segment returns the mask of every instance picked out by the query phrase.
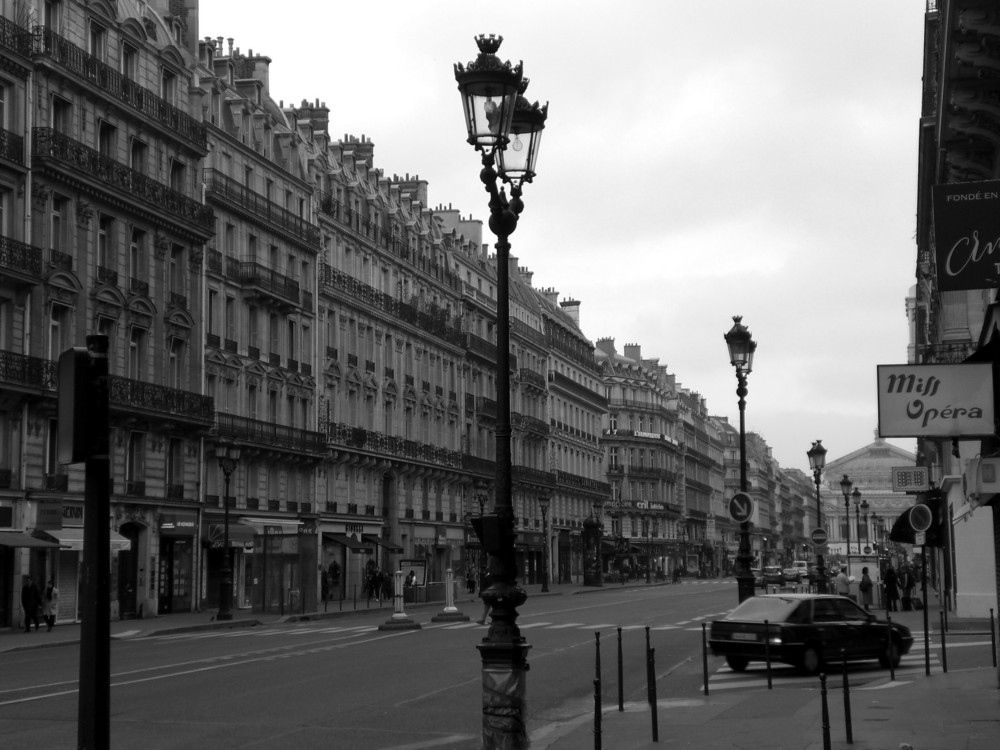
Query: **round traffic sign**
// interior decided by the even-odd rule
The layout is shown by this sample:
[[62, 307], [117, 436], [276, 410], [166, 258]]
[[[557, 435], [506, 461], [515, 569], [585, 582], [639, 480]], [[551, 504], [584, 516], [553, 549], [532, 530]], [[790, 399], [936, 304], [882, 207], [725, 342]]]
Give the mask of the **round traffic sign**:
[[911, 527], [917, 532], [922, 532], [927, 531], [930, 527], [933, 519], [931, 510], [927, 505], [919, 503], [910, 508], [909, 519]]
[[738, 492], [730, 499], [729, 506], [729, 514], [732, 519], [739, 523], [747, 522], [753, 514], [754, 506], [752, 498], [746, 493], [742, 492]]
[[814, 544], [819, 545], [827, 544], [828, 538], [828, 532], [823, 528], [814, 528], [811, 533], [811, 539]]

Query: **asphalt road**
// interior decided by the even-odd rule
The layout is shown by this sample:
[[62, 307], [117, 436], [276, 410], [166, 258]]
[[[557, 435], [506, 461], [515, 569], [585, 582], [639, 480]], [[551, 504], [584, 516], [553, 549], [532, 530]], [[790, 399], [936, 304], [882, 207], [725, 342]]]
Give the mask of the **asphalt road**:
[[[434, 609], [410, 615], [423, 626], [419, 631], [378, 631], [388, 616], [384, 611], [263, 628], [170, 635], [116, 642], [112, 646], [111, 735], [113, 748], [325, 748], [377, 750], [480, 748], [482, 694], [478, 643], [487, 631], [474, 623], [442, 624], [430, 622]], [[702, 625], [736, 605], [732, 582], [709, 582], [644, 588], [614, 587], [595, 593], [531, 598], [521, 609], [519, 624], [529, 644], [528, 729], [536, 749], [561, 725], [593, 710], [599, 633], [603, 704], [618, 702], [618, 627], [622, 628], [623, 693], [625, 702], [646, 701], [646, 629], [655, 652], [658, 698], [693, 697], [703, 691]], [[1, 654], [0, 663], [0, 743], [5, 747], [73, 747], [76, 743], [78, 647], [67, 646]], [[760, 671], [728, 675], [722, 660], [709, 657], [710, 689], [733, 689], [765, 678]], [[881, 674], [874, 665], [852, 669], [852, 680]], [[795, 686], [795, 674], [775, 674], [780, 685]], [[911, 668], [923, 669], [922, 647], [915, 647], [920, 662]]]

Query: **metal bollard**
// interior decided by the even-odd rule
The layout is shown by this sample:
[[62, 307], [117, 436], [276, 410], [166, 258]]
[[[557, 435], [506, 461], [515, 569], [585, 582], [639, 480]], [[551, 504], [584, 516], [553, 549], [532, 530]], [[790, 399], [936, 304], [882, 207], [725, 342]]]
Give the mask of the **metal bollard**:
[[847, 744], [853, 744], [853, 735], [851, 711], [849, 681], [847, 667], [846, 650], [841, 649], [842, 661], [843, 689], [843, 694], [845, 717], [846, 738]]
[[600, 679], [595, 679], [594, 682], [594, 746], [595, 750], [601, 750], [602, 746], [602, 741], [601, 736], [602, 732], [601, 721], [601, 684]]
[[993, 608], [990, 608], [990, 627], [991, 641], [992, 661], [992, 665], [995, 669], [998, 665], [997, 660], [996, 628], [995, 625], [994, 612]]
[[945, 613], [943, 609], [938, 613], [940, 614], [941, 634], [941, 652], [942, 668], [944, 673], [948, 673], [946, 642], [946, 632]]
[[888, 634], [886, 650], [887, 650], [887, 658], [890, 668], [890, 679], [893, 683], [895, 680], [895, 670], [894, 661], [892, 657], [892, 637], [891, 616], [887, 614], [887, 626]]
[[770, 655], [770, 629], [769, 622], [766, 618], [764, 621], [765, 635], [765, 659], [767, 680], [768, 690], [773, 689], [772, 676], [772, 667]]
[[822, 730], [823, 750], [831, 750], [830, 729], [830, 722], [827, 695], [826, 677], [825, 673], [820, 673], [821, 690]]
[[707, 697], [709, 693], [709, 685], [708, 662], [707, 653], [708, 655], [707, 640], [707, 627], [706, 623], [702, 623], [702, 647], [703, 667], [704, 689], [704, 693]]
[[649, 700], [651, 709], [652, 737], [653, 742], [658, 742], [658, 727], [657, 704], [656, 690], [655, 667], [655, 649], [649, 649], [647, 656], [647, 671], [649, 686]]
[[618, 661], [617, 666], [618, 688], [618, 700], [619, 712], [624, 712], [623, 670], [622, 635], [622, 628], [618, 626], [617, 633], [618, 638], [617, 643], [618, 651], [617, 649]]

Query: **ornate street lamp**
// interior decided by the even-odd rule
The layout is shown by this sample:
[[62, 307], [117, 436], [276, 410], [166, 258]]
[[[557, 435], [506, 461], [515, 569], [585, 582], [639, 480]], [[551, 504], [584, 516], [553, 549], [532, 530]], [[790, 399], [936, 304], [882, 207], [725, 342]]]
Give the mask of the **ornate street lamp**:
[[[816, 440], [807, 454], [813, 475], [816, 491], [816, 506], [817, 528], [823, 529], [821, 500], [821, 480], [822, 472], [825, 466], [825, 457], [828, 450], [821, 444], [821, 440]], [[817, 592], [823, 594], [827, 593], [827, 580], [823, 552], [823, 545], [816, 544], [817, 586]]]
[[840, 483], [844, 499], [845, 506], [846, 550], [846, 555], [849, 563], [851, 541], [850, 526], [850, 507], [851, 491], [854, 484], [845, 473]]
[[857, 541], [858, 555], [861, 556], [861, 510], [865, 510], [865, 516], [867, 519], [867, 510], [869, 506], [867, 500], [861, 501], [862, 494], [859, 489], [854, 489], [852, 496], [854, 502], [856, 521], [856, 525], [855, 529], [857, 537]]
[[[517, 627], [517, 608], [527, 600], [526, 592], [517, 585], [517, 565], [515, 555], [515, 523], [511, 492], [510, 361], [509, 271], [510, 235], [515, 231], [523, 205], [521, 198], [523, 184], [533, 181], [540, 138], [547, 114], [547, 105], [530, 104], [523, 98], [526, 82], [522, 76], [522, 66], [500, 61], [495, 55], [504, 37], [480, 35], [476, 40], [480, 55], [467, 65], [455, 64], [454, 73], [462, 99], [469, 143], [482, 154], [481, 179], [490, 195], [490, 228], [497, 237], [497, 353], [496, 376], [497, 400], [495, 512], [482, 516], [476, 530], [489, 557], [490, 584], [482, 593], [484, 601], [490, 605], [491, 622], [488, 634], [478, 646], [482, 660], [483, 698], [483, 748], [527, 748], [528, 742], [524, 715], [528, 645]], [[511, 184], [510, 201], [497, 180]]]
[[218, 444], [215, 449], [215, 454], [224, 475], [224, 492], [223, 499], [224, 511], [223, 566], [221, 572], [219, 607], [216, 620], [232, 620], [231, 606], [233, 582], [233, 575], [229, 537], [230, 513], [230, 484], [231, 476], [239, 461], [241, 450], [239, 446], [228, 444]]
[[551, 501], [548, 494], [543, 494], [538, 499], [539, 506], [542, 516], [543, 536], [544, 540], [543, 549], [543, 571], [541, 592], [545, 593], [549, 593], [549, 538], [547, 516]]
[[[737, 394], [739, 398], [740, 432], [740, 492], [748, 492], [745, 420], [745, 411], [747, 390], [747, 376], [751, 373], [754, 354], [757, 345], [747, 327], [742, 324], [742, 316], [733, 316], [734, 326], [724, 335], [729, 351], [731, 363], [735, 369], [738, 382]], [[749, 535], [750, 524], [748, 519], [740, 524], [740, 538], [736, 562], [737, 570], [738, 598], [740, 602], [754, 595], [754, 579], [751, 569], [752, 560]]]

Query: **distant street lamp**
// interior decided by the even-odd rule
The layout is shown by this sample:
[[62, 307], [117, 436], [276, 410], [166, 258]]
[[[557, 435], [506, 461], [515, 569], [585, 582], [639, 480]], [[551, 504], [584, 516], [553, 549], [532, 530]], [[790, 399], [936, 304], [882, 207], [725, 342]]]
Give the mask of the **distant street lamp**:
[[[807, 454], [813, 475], [816, 491], [816, 506], [817, 526], [818, 530], [823, 528], [821, 497], [820, 489], [822, 472], [825, 466], [825, 457], [828, 450], [821, 444], [821, 440], [816, 440]], [[815, 544], [816, 549], [817, 583], [817, 592], [823, 594], [827, 593], [826, 571], [822, 549], [823, 545]]]
[[233, 619], [231, 608], [233, 581], [233, 574], [229, 536], [230, 514], [230, 484], [231, 476], [239, 461], [241, 450], [239, 446], [227, 444], [218, 444], [215, 449], [215, 454], [224, 475], [224, 490], [223, 501], [224, 511], [223, 566], [221, 572], [219, 603], [219, 608], [216, 619], [221, 621]]
[[856, 488], [852, 494], [854, 501], [856, 524], [858, 555], [862, 555], [861, 544], [861, 511], [864, 511], [865, 520], [867, 523], [867, 511], [870, 506], [866, 499], [861, 501], [862, 493]]
[[[547, 115], [547, 105], [529, 104], [523, 95], [528, 82], [522, 75], [522, 64], [502, 63], [496, 55], [504, 37], [480, 35], [476, 40], [480, 55], [466, 65], [456, 63], [454, 72], [462, 100], [469, 144], [482, 153], [480, 178], [489, 193], [489, 227], [497, 237], [496, 378], [497, 415], [495, 433], [496, 484], [494, 513], [480, 518], [477, 531], [490, 558], [489, 569], [493, 580], [481, 595], [490, 608], [491, 623], [487, 635], [478, 646], [482, 662], [482, 747], [515, 750], [528, 747], [525, 711], [527, 656], [529, 648], [517, 625], [517, 608], [527, 600], [527, 594], [517, 583], [518, 568], [515, 550], [515, 518], [512, 500], [510, 376], [509, 236], [515, 231], [522, 208], [522, 185], [533, 180], [540, 139]], [[498, 184], [499, 179], [510, 184], [511, 198]]]
[[549, 593], [549, 538], [547, 520], [547, 515], [550, 505], [550, 498], [548, 494], [544, 494], [539, 497], [538, 502], [542, 516], [543, 536], [543, 560], [542, 583], [541, 592], [545, 593]]
[[851, 539], [850, 528], [850, 507], [851, 491], [854, 484], [845, 473], [840, 483], [844, 499], [845, 506], [846, 550], [846, 555], [849, 564]]
[[[733, 316], [734, 326], [724, 335], [729, 351], [731, 363], [735, 369], [738, 382], [737, 390], [740, 419], [740, 488], [742, 493], [747, 493], [747, 460], [745, 422], [745, 411], [747, 390], [747, 376], [751, 373], [754, 354], [757, 345], [747, 327], [742, 324], [742, 316]], [[736, 562], [737, 568], [738, 600], [742, 602], [755, 594], [754, 577], [751, 570], [752, 560], [749, 533], [750, 524], [748, 519], [740, 524], [740, 539]]]

